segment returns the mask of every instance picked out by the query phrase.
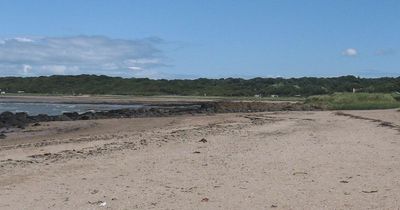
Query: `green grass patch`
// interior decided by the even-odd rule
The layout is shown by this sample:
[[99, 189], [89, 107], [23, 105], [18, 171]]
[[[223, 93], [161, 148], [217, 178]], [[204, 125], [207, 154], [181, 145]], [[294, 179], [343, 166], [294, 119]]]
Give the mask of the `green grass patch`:
[[306, 99], [305, 103], [318, 106], [323, 107], [327, 109], [340, 110], [360, 110], [379, 109], [383, 109], [400, 108], [400, 101], [396, 100], [397, 99], [394, 94], [366, 93], [336, 93], [331, 95], [327, 95], [311, 96]]

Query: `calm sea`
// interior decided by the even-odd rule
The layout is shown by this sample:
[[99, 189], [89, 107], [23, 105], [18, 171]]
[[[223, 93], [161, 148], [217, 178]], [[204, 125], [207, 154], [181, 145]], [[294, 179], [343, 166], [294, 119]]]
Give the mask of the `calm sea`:
[[134, 109], [143, 107], [145, 105], [123, 105], [101, 104], [68, 104], [46, 103], [0, 103], [0, 113], [5, 111], [18, 112], [25, 112], [31, 115], [45, 114], [50, 115], [59, 115], [65, 112], [75, 112], [82, 113], [90, 111], [103, 111], [119, 109], [130, 108]]

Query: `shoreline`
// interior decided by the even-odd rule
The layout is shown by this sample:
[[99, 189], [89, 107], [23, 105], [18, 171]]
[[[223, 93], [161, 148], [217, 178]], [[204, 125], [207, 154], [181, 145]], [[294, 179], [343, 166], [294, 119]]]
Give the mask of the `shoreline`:
[[3, 133], [10, 128], [24, 128], [28, 125], [42, 122], [57, 121], [95, 120], [97, 119], [128, 118], [161, 117], [184, 115], [191, 115], [223, 113], [246, 113], [272, 111], [308, 111], [323, 110], [319, 107], [309, 106], [303, 103], [275, 103], [251, 102], [219, 101], [212, 101], [210, 102], [192, 102], [182, 103], [178, 102], [170, 103], [154, 103], [146, 107], [134, 108], [128, 108], [116, 109], [105, 111], [83, 112], [85, 113], [71, 112], [67, 112], [60, 115], [53, 115], [51, 116], [46, 114], [30, 115], [24, 112], [13, 113], [5, 111], [7, 112], [0, 113], [0, 132]]

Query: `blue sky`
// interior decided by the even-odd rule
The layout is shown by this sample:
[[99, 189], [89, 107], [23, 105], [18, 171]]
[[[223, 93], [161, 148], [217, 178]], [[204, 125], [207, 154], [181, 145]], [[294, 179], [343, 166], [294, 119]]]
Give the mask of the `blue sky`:
[[224, 77], [277, 77], [326, 76], [355, 75], [365, 77], [392, 76], [400, 76], [400, 0], [337, 0], [333, 1], [327, 0], [254, 0], [250, 1], [204, 0], [158, 0], [125, 0], [102, 1], [98, 0], [29, 0], [0, 0], [0, 75], [32, 76], [58, 74], [79, 74], [84, 73], [131, 77], [169, 78]]

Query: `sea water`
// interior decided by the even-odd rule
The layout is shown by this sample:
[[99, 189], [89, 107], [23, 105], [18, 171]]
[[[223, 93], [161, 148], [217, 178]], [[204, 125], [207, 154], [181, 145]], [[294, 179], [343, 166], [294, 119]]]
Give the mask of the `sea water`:
[[7, 111], [14, 112], [12, 113], [21, 112], [25, 112], [31, 115], [45, 114], [50, 115], [60, 115], [66, 112], [75, 112], [82, 113], [92, 111], [105, 111], [112, 110], [129, 108], [131, 109], [135, 109], [143, 107], [145, 105], [127, 105], [105, 104], [72, 104], [50, 103], [12, 103], [6, 102], [8, 103], [0, 103], [0, 113]]

